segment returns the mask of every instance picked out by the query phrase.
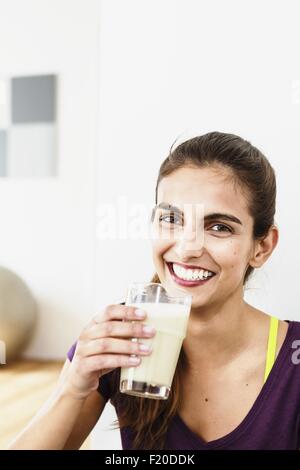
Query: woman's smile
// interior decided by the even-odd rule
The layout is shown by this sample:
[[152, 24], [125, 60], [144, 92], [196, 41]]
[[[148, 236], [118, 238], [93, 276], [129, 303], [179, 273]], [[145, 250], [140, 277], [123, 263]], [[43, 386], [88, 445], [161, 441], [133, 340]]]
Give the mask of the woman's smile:
[[178, 284], [185, 287], [193, 287], [203, 285], [209, 282], [216, 274], [216, 273], [207, 270], [203, 268], [195, 268], [193, 265], [192, 269], [186, 265], [179, 263], [170, 262], [166, 262], [169, 272], [173, 281]]

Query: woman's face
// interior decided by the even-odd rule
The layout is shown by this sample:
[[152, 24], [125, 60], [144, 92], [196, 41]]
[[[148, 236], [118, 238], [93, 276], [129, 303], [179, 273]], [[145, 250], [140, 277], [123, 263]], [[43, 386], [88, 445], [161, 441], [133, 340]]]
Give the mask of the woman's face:
[[[158, 188], [157, 204], [152, 225], [153, 235], [152, 243], [153, 249], [153, 259], [156, 270], [164, 287], [171, 292], [174, 288], [186, 291], [193, 295], [193, 307], [207, 305], [222, 302], [238, 291], [243, 295], [243, 279], [254, 249], [253, 232], [253, 220], [248, 211], [246, 198], [239, 189], [225, 176], [229, 176], [228, 170], [219, 168], [206, 168], [184, 167], [161, 179]], [[206, 280], [201, 280], [203, 273], [201, 269], [215, 273]], [[177, 267], [182, 265], [186, 268], [193, 266], [193, 278], [190, 270], [184, 271]], [[224, 216], [211, 214], [224, 214], [235, 217], [236, 221], [228, 220]], [[174, 208], [169, 209], [165, 204], [178, 207], [179, 213]], [[161, 205], [167, 208], [157, 207]]]

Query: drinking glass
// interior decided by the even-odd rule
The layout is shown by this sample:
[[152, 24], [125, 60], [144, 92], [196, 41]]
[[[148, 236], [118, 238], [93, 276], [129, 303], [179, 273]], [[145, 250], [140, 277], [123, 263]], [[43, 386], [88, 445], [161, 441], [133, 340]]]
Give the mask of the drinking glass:
[[[174, 297], [174, 290], [171, 295], [160, 283], [134, 283], [129, 286], [125, 305], [144, 309], [147, 313], [145, 320], [146, 325], [155, 326], [156, 334], [150, 338], [143, 338], [141, 342], [152, 345], [152, 353], [147, 356], [141, 356], [141, 362], [137, 367], [121, 367], [120, 384], [120, 392], [136, 396], [155, 399], [167, 399], [169, 395], [173, 378], [183, 341], [186, 335], [187, 327], [192, 301], [192, 296], [182, 291], [178, 291]], [[137, 342], [142, 339], [132, 338], [131, 341]]]

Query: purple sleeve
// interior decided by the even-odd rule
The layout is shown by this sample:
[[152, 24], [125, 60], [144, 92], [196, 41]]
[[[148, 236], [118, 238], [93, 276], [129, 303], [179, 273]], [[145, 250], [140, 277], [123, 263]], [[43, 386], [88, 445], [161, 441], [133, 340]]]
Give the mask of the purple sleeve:
[[[111, 381], [112, 377], [111, 373], [107, 373], [102, 376], [99, 380], [98, 392], [103, 396], [105, 400], [109, 400], [112, 394], [112, 386]], [[67, 356], [71, 363], [72, 362], [77, 344], [77, 342], [75, 342], [70, 348], [67, 353]]]
[[75, 351], [77, 343], [76, 341], [71, 347], [68, 352], [67, 355], [67, 356], [70, 361], [71, 363], [75, 352]]

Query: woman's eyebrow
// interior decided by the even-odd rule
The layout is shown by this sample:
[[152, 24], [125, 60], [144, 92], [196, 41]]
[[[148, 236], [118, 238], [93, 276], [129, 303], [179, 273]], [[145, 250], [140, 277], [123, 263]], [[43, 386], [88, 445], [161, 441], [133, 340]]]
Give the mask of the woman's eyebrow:
[[[218, 212], [214, 213], [208, 214], [204, 216], [204, 222], [218, 219], [227, 220], [238, 224], [243, 225], [240, 219], [233, 215], [224, 213], [216, 213]], [[177, 207], [167, 203], [163, 202], [161, 202], [155, 206], [155, 210], [158, 208], [160, 208], [168, 210], [178, 214], [183, 215], [183, 212]]]

